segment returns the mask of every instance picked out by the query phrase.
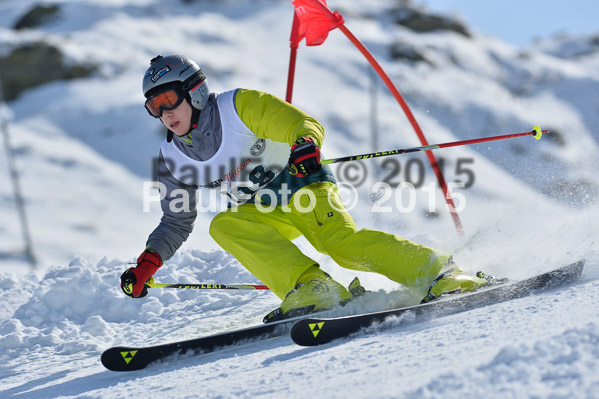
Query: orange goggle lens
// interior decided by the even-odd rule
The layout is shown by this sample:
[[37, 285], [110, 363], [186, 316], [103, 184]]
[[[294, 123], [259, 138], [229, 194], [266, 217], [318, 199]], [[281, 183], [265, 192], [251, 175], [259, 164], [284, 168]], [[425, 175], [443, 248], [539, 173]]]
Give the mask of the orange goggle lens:
[[176, 90], [169, 90], [158, 94], [146, 100], [145, 107], [152, 117], [159, 118], [164, 110], [171, 110], [179, 106], [183, 100], [184, 96]]

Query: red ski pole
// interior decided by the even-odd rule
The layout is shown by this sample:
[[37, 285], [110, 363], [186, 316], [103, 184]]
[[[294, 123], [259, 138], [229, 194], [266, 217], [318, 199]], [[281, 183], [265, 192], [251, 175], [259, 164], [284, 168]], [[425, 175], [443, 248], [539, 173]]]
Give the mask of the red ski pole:
[[507, 139], [528, 136], [532, 136], [537, 140], [541, 139], [542, 134], [551, 132], [548, 130], [541, 130], [540, 126], [535, 126], [532, 131], [528, 132], [503, 135], [481, 138], [457, 141], [409, 148], [392, 150], [348, 156], [324, 160], [320, 160], [322, 165], [330, 164], [375, 158], [423, 151], [427, 151], [439, 149], [473, 144]]

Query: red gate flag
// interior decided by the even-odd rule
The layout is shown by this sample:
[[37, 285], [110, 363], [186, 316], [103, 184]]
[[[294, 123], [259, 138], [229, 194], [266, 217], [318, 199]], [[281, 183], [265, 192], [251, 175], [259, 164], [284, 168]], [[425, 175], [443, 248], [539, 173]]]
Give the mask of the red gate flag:
[[[295, 10], [290, 41], [291, 50], [288, 77], [286, 101], [291, 103], [295, 70], [296, 56], [300, 41], [305, 37], [307, 46], [314, 46], [322, 44], [328, 36], [328, 32], [336, 28], [340, 29], [365, 57], [384, 82], [399, 104], [412, 126], [422, 145], [427, 146], [428, 142], [408, 105], [399, 91], [385, 72], [365, 46], [353, 35], [345, 25], [342, 15], [329, 9], [325, 0], [292, 0]], [[463, 237], [463, 228], [448, 187], [434, 154], [430, 151], [426, 151], [426, 155], [434, 171], [443, 193], [458, 234]]]
[[328, 36], [328, 32], [340, 26], [345, 22], [341, 14], [331, 11], [326, 4], [326, 0], [292, 0], [295, 7], [295, 13], [299, 22], [292, 30], [291, 39], [291, 47], [297, 47], [300, 41], [305, 37], [307, 46], [316, 46], [322, 44]]

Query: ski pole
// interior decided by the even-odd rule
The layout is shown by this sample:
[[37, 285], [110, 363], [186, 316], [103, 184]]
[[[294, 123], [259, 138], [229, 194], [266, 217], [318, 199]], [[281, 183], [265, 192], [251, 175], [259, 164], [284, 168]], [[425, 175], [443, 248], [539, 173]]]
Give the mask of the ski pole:
[[158, 283], [154, 281], [153, 277], [145, 284], [150, 288], [165, 288], [188, 289], [215, 290], [270, 290], [266, 285], [242, 284], [211, 284], [201, 283], [197, 284], [175, 283]]
[[537, 125], [529, 132], [511, 134], [474, 139], [451, 142], [431, 145], [401, 149], [370, 153], [323, 160], [320, 161], [322, 165], [368, 159], [401, 154], [433, 150], [451, 147], [467, 145], [492, 141], [528, 136], [532, 136], [537, 140], [541, 139], [542, 134], [551, 132], [548, 130], [543, 130]]

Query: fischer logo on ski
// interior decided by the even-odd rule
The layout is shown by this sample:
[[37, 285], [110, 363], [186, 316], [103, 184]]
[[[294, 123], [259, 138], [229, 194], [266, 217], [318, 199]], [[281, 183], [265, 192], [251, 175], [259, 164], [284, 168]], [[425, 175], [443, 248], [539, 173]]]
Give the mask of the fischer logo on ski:
[[310, 323], [309, 326], [310, 329], [315, 338], [316, 338], [325, 323], [326, 322], [321, 322], [317, 323]]
[[137, 353], [139, 351], [135, 350], [131, 350], [133, 351], [125, 351], [121, 352], [120, 351], [121, 355], [126, 363], [127, 364], [131, 363], [130, 362]]

